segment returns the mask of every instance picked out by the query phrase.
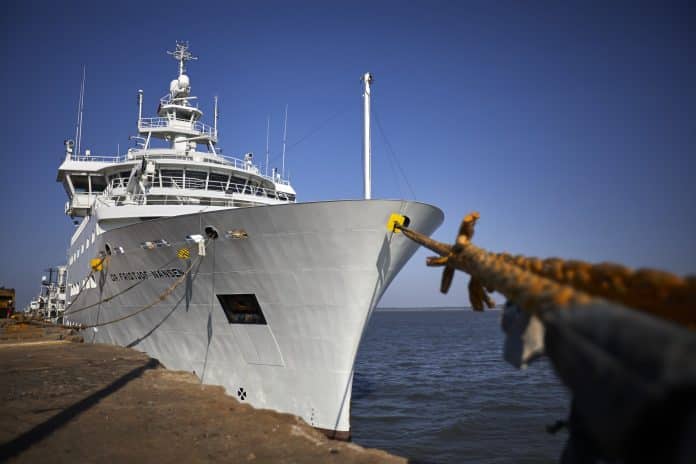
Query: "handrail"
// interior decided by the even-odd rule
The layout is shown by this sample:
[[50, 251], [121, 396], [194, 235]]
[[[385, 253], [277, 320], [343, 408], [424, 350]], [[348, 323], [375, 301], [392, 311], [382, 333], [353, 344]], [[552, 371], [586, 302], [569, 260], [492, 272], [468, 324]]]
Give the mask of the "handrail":
[[150, 129], [163, 128], [172, 126], [176, 123], [188, 125], [192, 130], [208, 136], [212, 138], [217, 138], [217, 132], [215, 128], [199, 121], [192, 121], [189, 119], [176, 118], [160, 117], [152, 117], [148, 118], [140, 118], [138, 122], [138, 129]]
[[[220, 154], [204, 153], [197, 152], [195, 154], [181, 154], [177, 153], [172, 150], [171, 153], [164, 153], [156, 152], [150, 155], [145, 151], [145, 156], [149, 156], [149, 158], [156, 161], [160, 159], [167, 160], [171, 159], [176, 160], [201, 161], [197, 156], [203, 155], [202, 161], [208, 163], [230, 166], [245, 172], [249, 172], [277, 184], [286, 185], [290, 185], [289, 179], [275, 178], [262, 174], [259, 166], [252, 163], [252, 162]], [[70, 160], [75, 161], [88, 161], [116, 163], [131, 161], [142, 158], [141, 152], [133, 152], [123, 156], [119, 156], [71, 155]], [[138, 158], [132, 155], [134, 153], [139, 153]]]
[[[189, 100], [197, 100], [199, 97], [192, 96], [180, 98], [172, 98], [171, 92], [160, 98], [160, 104], [163, 105], [176, 104], [175, 102], [178, 100], [185, 101], [188, 103]], [[199, 109], [198, 104], [192, 105], [189, 102], [188, 106], [195, 109]]]
[[[179, 153], [172, 150], [168, 153], [159, 151], [163, 149], [156, 148], [154, 153], [150, 154], [148, 150], [139, 150], [130, 152], [122, 156], [83, 155], [73, 154], [69, 157], [71, 161], [90, 161], [115, 164], [135, 160], [147, 156], [155, 161], [159, 159], [172, 160], [201, 161], [212, 164], [218, 164], [224, 166], [230, 166], [241, 171], [248, 172], [281, 185], [290, 185], [290, 180], [277, 177], [269, 176], [262, 174], [259, 166], [250, 161], [223, 155], [218, 153], [205, 153], [197, 152], [185, 154]], [[198, 158], [202, 155], [202, 159]]]
[[115, 163], [120, 162], [125, 160], [125, 157], [119, 156], [90, 155], [84, 155], [86, 154], [79, 155], [74, 153], [70, 158], [70, 160], [75, 161], [85, 161], [102, 162]]
[[250, 199], [241, 198], [219, 197], [197, 197], [193, 196], [185, 197], [176, 194], [170, 195], [135, 194], [130, 196], [124, 195], [120, 195], [109, 198], [101, 197], [97, 199], [98, 203], [107, 207], [122, 206], [165, 205], [175, 205], [179, 206], [186, 205], [214, 206], [235, 207], [245, 207], [267, 205], [268, 203], [261, 201], [254, 201]]
[[[177, 176], [165, 176], [160, 174], [160, 178], [156, 179], [156, 182], [150, 185], [150, 188], [165, 189], [171, 189], [177, 192], [177, 195], [191, 197], [200, 197], [200, 191], [229, 195], [235, 194], [248, 196], [263, 197], [283, 201], [294, 201], [294, 197], [283, 192], [279, 192], [273, 189], [255, 186], [248, 184], [242, 184], [230, 182], [208, 180], [206, 185], [206, 180], [191, 177]], [[113, 178], [109, 183], [103, 195], [108, 197], [115, 196], [121, 196], [113, 193], [115, 189], [126, 189], [128, 180], [124, 178]], [[149, 191], [147, 195], [158, 195], [158, 193]], [[161, 177], [161, 185], [159, 181]]]

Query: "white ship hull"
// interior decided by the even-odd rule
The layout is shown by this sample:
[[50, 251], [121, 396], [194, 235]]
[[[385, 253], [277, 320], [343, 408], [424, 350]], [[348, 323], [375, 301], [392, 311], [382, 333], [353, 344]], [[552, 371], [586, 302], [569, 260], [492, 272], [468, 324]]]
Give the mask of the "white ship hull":
[[[71, 282], [89, 273], [89, 261], [109, 244], [111, 248], [123, 247], [125, 253], [111, 255], [97, 279], [104, 279], [104, 286], [87, 284], [80, 294], [69, 297], [74, 302], [68, 313], [113, 295], [140, 281], [138, 285], [109, 301], [65, 318], [85, 325], [109, 321], [131, 314], [156, 300], [176, 279], [177, 272], [150, 272], [163, 269], [185, 271], [189, 263], [195, 264], [189, 278], [164, 300], [133, 317], [85, 332], [85, 341], [128, 346], [149, 353], [168, 368], [195, 372], [203, 383], [222, 385], [229, 393], [254, 406], [298, 415], [310, 424], [342, 439], [349, 436], [351, 391], [355, 356], [370, 314], [390, 282], [418, 247], [400, 234], [388, 231], [386, 225], [392, 212], [407, 216], [413, 229], [429, 235], [443, 222], [441, 210], [418, 202], [375, 200], [306, 203], [221, 210], [149, 220], [103, 232], [69, 269]], [[223, 294], [255, 294], [267, 325], [230, 323], [216, 295]], [[189, 246], [183, 239], [192, 234], [203, 234], [205, 226], [213, 226], [221, 235], [210, 241], [198, 265], [198, 247], [193, 247], [189, 261], [176, 258], [177, 250]], [[141, 242], [164, 239], [171, 244], [168, 248], [142, 249]], [[243, 229], [249, 236], [245, 239], [225, 238], [225, 231]], [[90, 237], [95, 226], [90, 221], [75, 242], [78, 247], [83, 237]]]

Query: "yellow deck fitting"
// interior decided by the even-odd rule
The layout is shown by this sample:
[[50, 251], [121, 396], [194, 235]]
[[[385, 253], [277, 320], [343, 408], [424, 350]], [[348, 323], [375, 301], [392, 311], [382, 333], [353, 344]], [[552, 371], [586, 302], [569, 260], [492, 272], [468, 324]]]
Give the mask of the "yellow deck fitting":
[[103, 259], [101, 258], [94, 258], [90, 260], [90, 265], [92, 270], [96, 272], [101, 272], [103, 269]]
[[396, 225], [403, 226], [407, 226], [407, 220], [406, 216], [396, 213], [392, 213], [386, 225], [387, 229], [391, 232], [400, 233], [400, 230], [395, 228]]

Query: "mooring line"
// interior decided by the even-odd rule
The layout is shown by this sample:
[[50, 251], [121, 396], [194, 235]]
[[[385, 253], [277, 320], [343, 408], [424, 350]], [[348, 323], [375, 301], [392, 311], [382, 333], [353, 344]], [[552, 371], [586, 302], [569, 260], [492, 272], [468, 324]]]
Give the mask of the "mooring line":
[[483, 310], [485, 304], [491, 308], [494, 304], [487, 293], [497, 291], [529, 312], [540, 314], [548, 310], [571, 306], [585, 306], [601, 304], [606, 300], [635, 309], [696, 329], [696, 276], [680, 277], [666, 272], [650, 269], [633, 270], [621, 265], [612, 263], [593, 264], [575, 260], [565, 260], [554, 258], [544, 260], [487, 251], [471, 243], [476, 222], [480, 217], [477, 212], [466, 216], [462, 222], [455, 244], [451, 245], [442, 243], [399, 224], [394, 224], [394, 229], [402, 232], [405, 236], [440, 255], [427, 260], [428, 266], [445, 266], [440, 289], [445, 294], [448, 290], [456, 268], [470, 274], [469, 295], [474, 310]]
[[92, 328], [105, 326], [128, 319], [128, 318], [133, 317], [151, 308], [158, 303], [166, 299], [180, 284], [184, 282], [187, 276], [193, 268], [195, 263], [202, 261], [204, 255], [198, 255], [195, 260], [193, 260], [188, 268], [183, 275], [179, 277], [175, 283], [168, 288], [154, 300], [143, 307], [131, 313], [113, 320], [87, 325], [79, 325], [78, 328], [82, 330]]
[[[68, 307], [63, 313], [63, 315], [72, 315], [99, 305], [100, 303], [104, 303], [109, 301], [125, 293], [146, 281], [144, 279], [140, 280], [121, 291], [97, 302], [87, 306], [68, 312]], [[179, 258], [175, 256], [175, 257], [160, 266], [157, 270], [160, 270], [174, 262]], [[95, 272], [94, 268], [100, 265], [105, 260], [103, 259], [98, 265], [94, 266], [92, 271], [89, 275], [88, 278]], [[194, 248], [191, 246], [187, 248], [189, 252]], [[71, 307], [77, 299], [70, 305]], [[80, 291], [78, 298], [82, 292]], [[108, 260], [107, 265], [108, 267]]]

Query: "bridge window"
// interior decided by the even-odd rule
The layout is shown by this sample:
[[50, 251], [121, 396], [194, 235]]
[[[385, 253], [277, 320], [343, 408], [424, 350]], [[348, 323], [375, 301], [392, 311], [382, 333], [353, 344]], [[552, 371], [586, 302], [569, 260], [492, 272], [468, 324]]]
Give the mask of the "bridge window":
[[229, 176], [225, 174], [210, 173], [208, 188], [210, 190], [215, 190], [224, 191], [228, 180]]
[[95, 192], [101, 192], [105, 190], [106, 186], [106, 180], [104, 177], [100, 176], [92, 176], [91, 181], [92, 187], [92, 191]]
[[161, 175], [162, 187], [177, 187], [182, 188], [183, 172], [182, 170], [169, 170], [161, 169]]
[[187, 170], [186, 173], [185, 184], [185, 188], [192, 189], [205, 189], [205, 185], [207, 177], [207, 173], [199, 171], [191, 171]]
[[122, 187], [126, 187], [127, 183], [130, 176], [130, 171], [123, 171], [121, 172], [114, 173], [109, 176], [109, 181], [115, 188]]
[[86, 175], [71, 175], [71, 179], [74, 189], [76, 193], [88, 193], [88, 180]]
[[230, 179], [230, 190], [234, 190], [236, 186], [237, 188], [241, 193], [243, 187], [246, 182], [247, 181], [243, 178], [237, 177], [232, 176]]
[[252, 192], [251, 187], [246, 179], [238, 177], [231, 177], [229, 187], [227, 191], [229, 193], [244, 193], [251, 194]]

